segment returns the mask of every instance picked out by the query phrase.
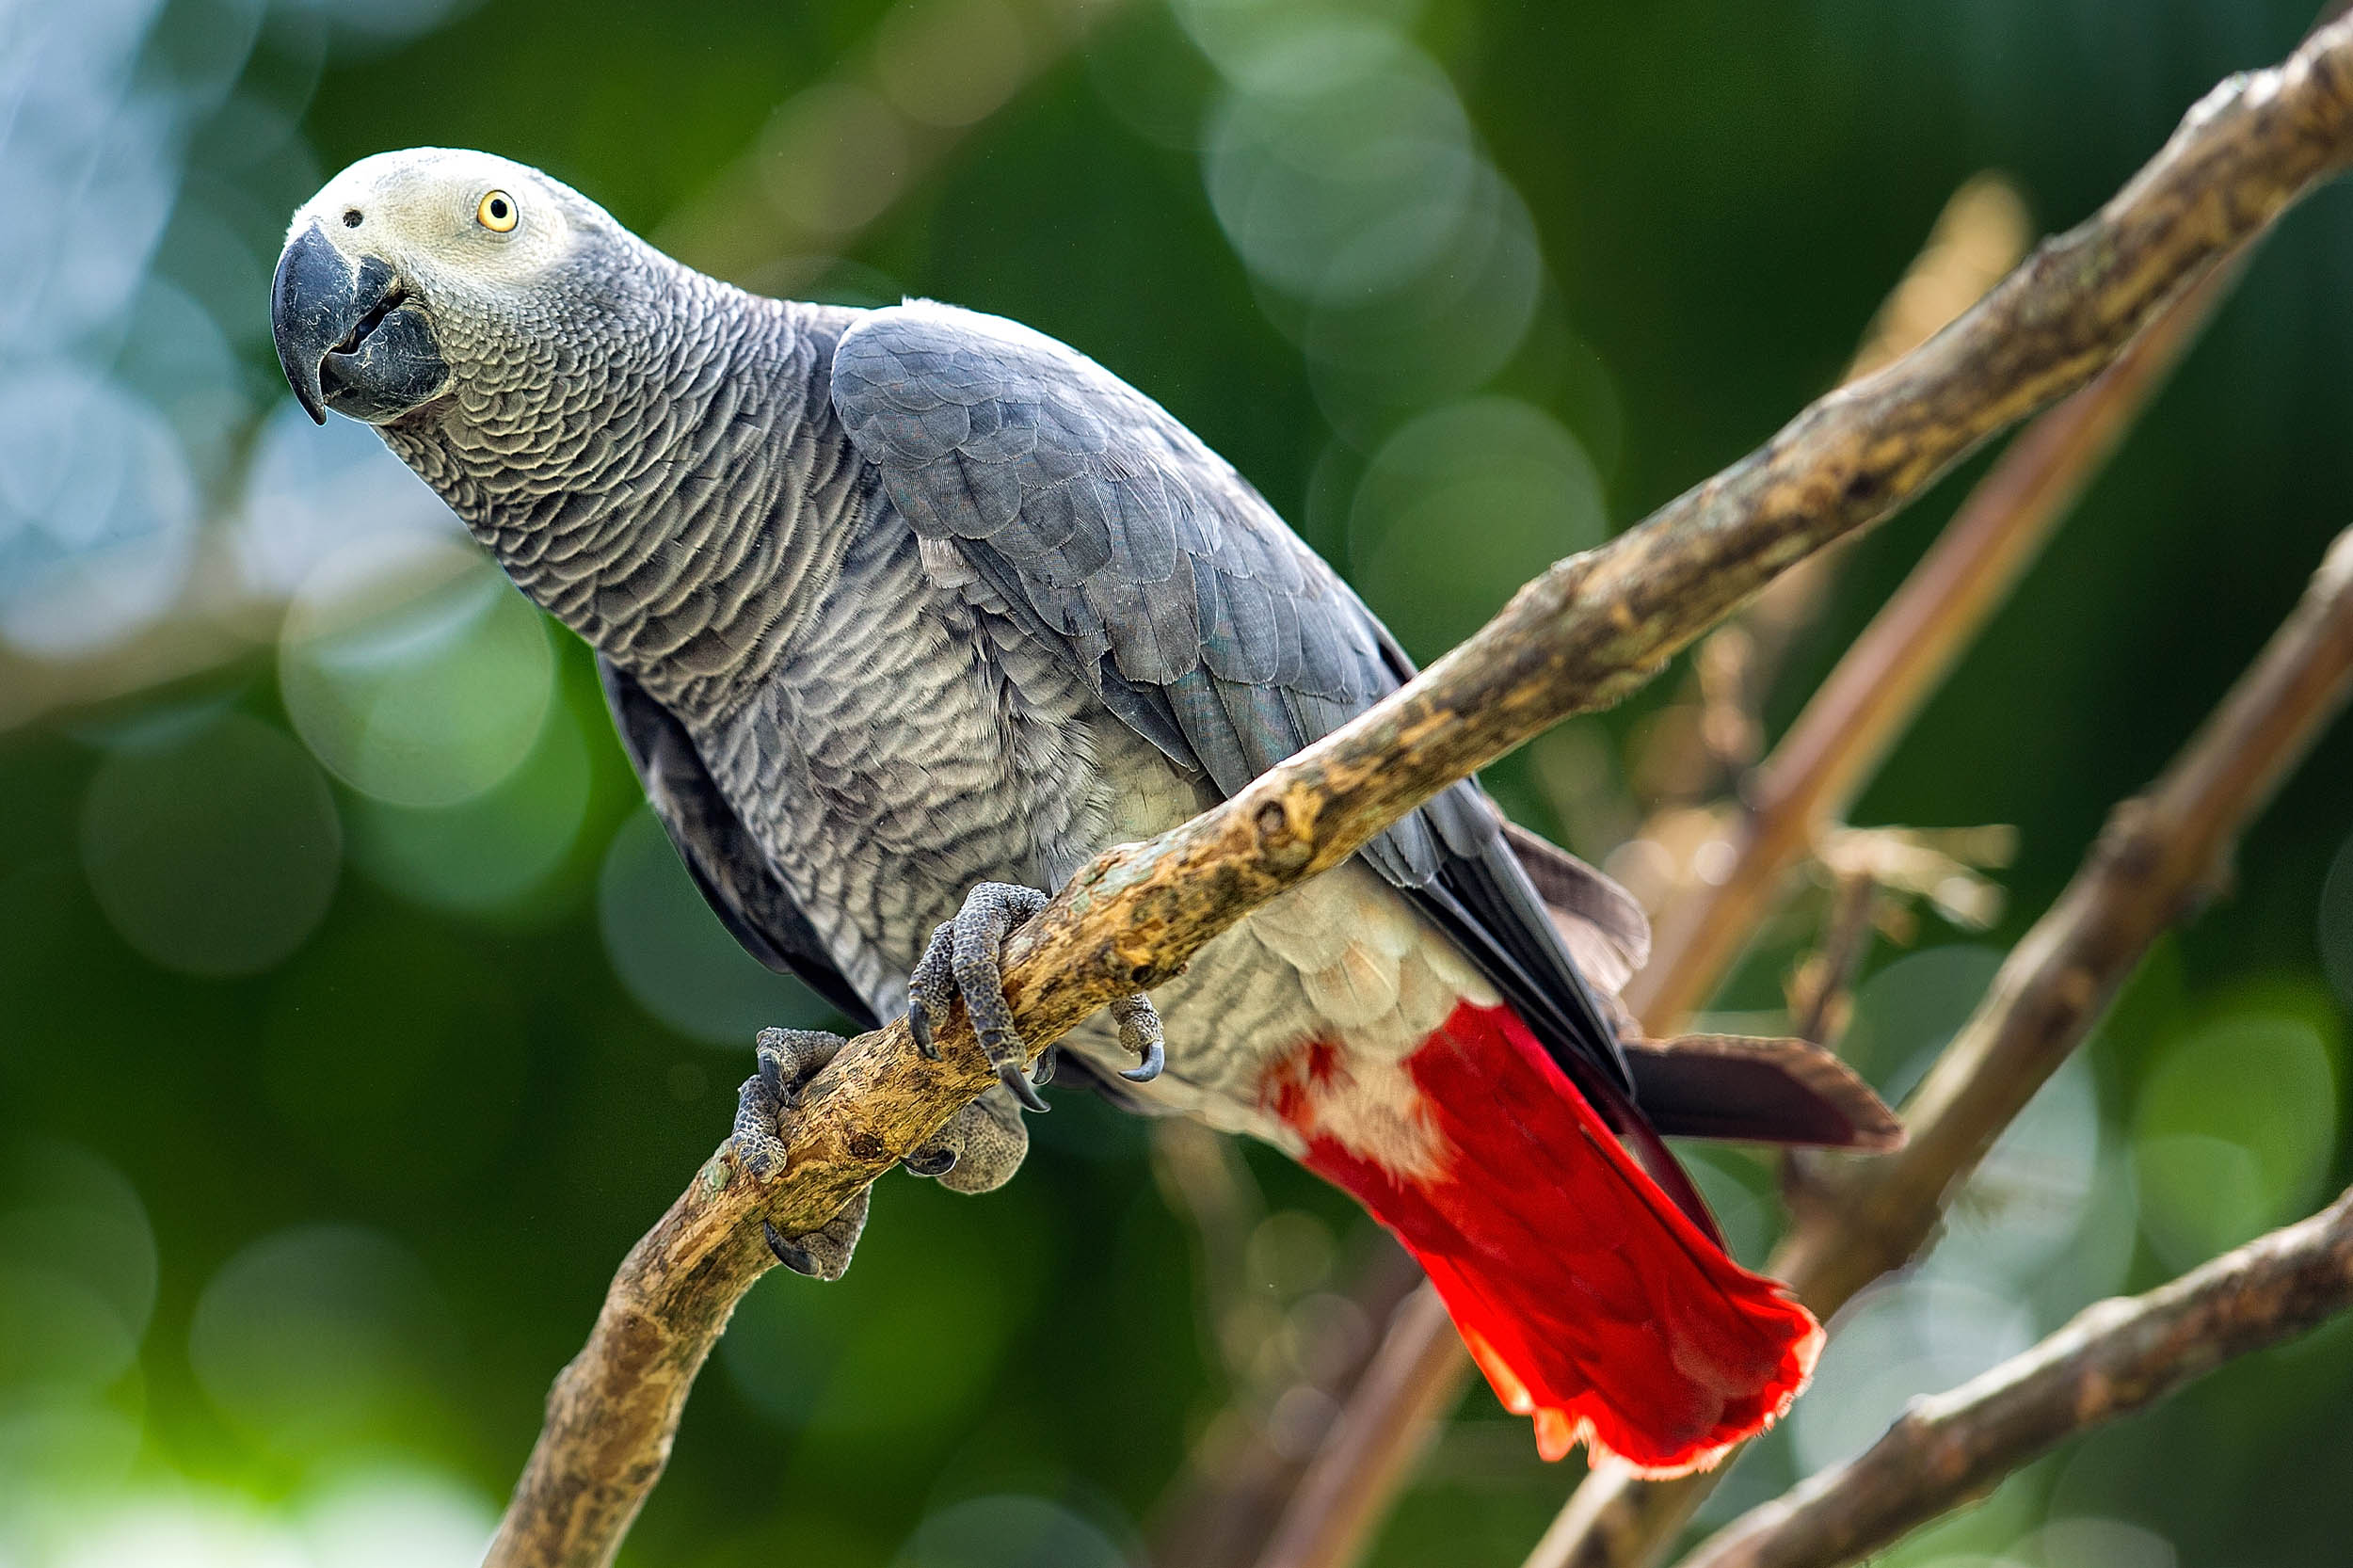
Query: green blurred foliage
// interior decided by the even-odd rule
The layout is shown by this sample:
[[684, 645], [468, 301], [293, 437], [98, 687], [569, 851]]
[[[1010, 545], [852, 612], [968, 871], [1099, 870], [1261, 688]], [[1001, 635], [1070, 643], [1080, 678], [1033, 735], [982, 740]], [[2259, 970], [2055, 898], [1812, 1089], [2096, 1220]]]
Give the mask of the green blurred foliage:
[[[724, 1132], [755, 1021], [818, 1022], [823, 1006], [735, 955], [651, 839], [581, 648], [462, 576], [416, 644], [343, 626], [307, 578], [282, 649], [0, 739], [0, 1556], [22, 1562], [460, 1562], [523, 1458], [549, 1377], [579, 1345], [610, 1269]], [[2283, 53], [2308, 20], [2302, 0], [1787, 0], [1579, 7], [1479, 0], [1129, 2], [923, 174], [813, 287], [832, 298], [927, 295], [1019, 317], [1086, 350], [1185, 418], [1355, 579], [1418, 657], [1441, 653], [1548, 558], [1591, 544], [1753, 446], [1832, 381], [1954, 187], [1989, 166], [2011, 175], [2046, 228], [2075, 222], [2130, 173], [2214, 80]], [[887, 1177], [856, 1270], [838, 1287], [764, 1280], [696, 1395], [672, 1464], [626, 1556], [641, 1565], [1137, 1562], [1157, 1498], [1231, 1381], [1196, 1302], [1193, 1240], [1152, 1184], [1142, 1129], [1066, 1091], [1016, 1188], [980, 1201]], [[169, 0], [153, 16], [136, 82], [185, 115], [184, 178], [111, 373], [162, 412], [206, 506], [234, 512], [251, 463], [336, 439], [277, 413], [264, 294], [283, 215], [348, 159], [418, 142], [482, 146], [542, 165], [649, 232], [707, 190], [792, 98], [869, 46], [885, 4], [492, 0], [457, 8]], [[1732, 1477], [1710, 1519], [1863, 1441], [1911, 1393], [1966, 1375], [2104, 1291], [2142, 1288], [2314, 1204], [2348, 1179], [2343, 1005], [2353, 989], [2352, 737], [2330, 735], [2245, 843], [2228, 894], [2146, 965], [2089, 1054], [2012, 1134], [1918, 1275], [1866, 1299], [1815, 1396]], [[2292, 216], [2096, 489], [1865, 798], [1859, 822], [2020, 826], [2005, 942], [2048, 903], [2113, 802], [2152, 776], [2291, 603], [2353, 494], [2353, 193], [2334, 189]], [[1892, 1561], [1993, 1552], [2023, 1565], [2336, 1561], [2352, 1532], [2351, 1328], [2221, 1372], [2158, 1413], [2071, 1448]], [[1286, 273], [1336, 211], [1256, 200], [1303, 164], [1360, 150], [1243, 91], [1265, 19], [1327, 26], [1315, 47], [1390, 49], [1394, 110], [1485, 170], [1472, 187], [1492, 275], [1385, 310], [1379, 253], [1342, 285]], [[1514, 1563], [1572, 1482], [1480, 1391], [1384, 1541], [1381, 1562]], [[1857, 1061], [1898, 1089], [1966, 1014], [1999, 951], [1929, 923], [1913, 955], [1883, 951], [1858, 1000]], [[1781, 725], [1947, 516], [1973, 468], [1849, 553], [1833, 600], [1771, 695]], [[1305, 1176], [1253, 1153], [1271, 1208], [1318, 1219], [1324, 1251], [1263, 1288], [1279, 1307], [1361, 1244], [1365, 1221]], [[1752, 1258], [1778, 1225], [1768, 1168], [1740, 1151], [1709, 1151], [1700, 1175]], [[1607, 792], [1673, 677], [1582, 732], [1577, 754]], [[1726, 1004], [1769, 1012], [1806, 932], [1793, 920], [1744, 966]], [[1518, 759], [1495, 776], [1514, 811], [1558, 832], [1545, 782]], [[1408, 178], [1410, 148], [1363, 178]]]

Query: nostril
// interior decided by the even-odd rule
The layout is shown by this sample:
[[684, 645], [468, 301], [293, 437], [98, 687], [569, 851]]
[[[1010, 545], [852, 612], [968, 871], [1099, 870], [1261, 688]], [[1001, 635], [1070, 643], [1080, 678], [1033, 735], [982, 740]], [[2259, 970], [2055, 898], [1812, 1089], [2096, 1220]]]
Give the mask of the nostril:
[[360, 226], [363, 220], [360, 209], [349, 208], [343, 213], [343, 223], [347, 228], [356, 228]]

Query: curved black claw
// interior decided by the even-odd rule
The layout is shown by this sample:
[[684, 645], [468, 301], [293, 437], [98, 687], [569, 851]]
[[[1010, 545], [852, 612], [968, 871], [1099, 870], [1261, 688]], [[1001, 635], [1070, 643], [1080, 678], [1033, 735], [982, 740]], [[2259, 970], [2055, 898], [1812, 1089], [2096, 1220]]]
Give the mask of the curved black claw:
[[909, 977], [907, 1013], [910, 1032], [920, 1051], [936, 1060], [938, 1055], [931, 1026], [961, 997], [980, 1047], [1009, 1090], [1024, 1107], [1040, 1112], [1048, 1108], [1034, 1087], [1051, 1074], [1048, 1067], [1033, 1083], [1021, 1066], [1027, 1053], [1005, 1000], [1000, 965], [1006, 934], [1044, 907], [1048, 897], [1037, 889], [1010, 884], [982, 883], [970, 889], [955, 918], [936, 929]]
[[1052, 1082], [1055, 1077], [1059, 1062], [1060, 1046], [1054, 1045], [1047, 1048], [1039, 1056], [1031, 1072], [1030, 1080], [1033, 1085], [1041, 1088]]
[[904, 1156], [901, 1162], [906, 1170], [919, 1176], [936, 1177], [945, 1175], [956, 1165], [958, 1159], [956, 1151], [951, 1147], [941, 1145], [926, 1150], [919, 1150]]
[[957, 994], [954, 971], [954, 921], [937, 925], [910, 976], [906, 1016], [911, 1035], [920, 1054], [935, 1062], [940, 1058], [933, 1034], [934, 1018], [944, 1016]]
[[767, 1245], [780, 1263], [797, 1273], [813, 1278], [821, 1276], [822, 1271], [816, 1259], [807, 1249], [784, 1237], [773, 1222], [762, 1219], [763, 1236]]
[[1047, 1112], [1050, 1108], [1037, 1092], [1021, 1062], [1015, 1060], [1000, 1064], [999, 1075], [1001, 1082], [1026, 1109], [1037, 1112]]
[[1111, 1004], [1110, 1012], [1117, 1025], [1122, 1045], [1141, 1058], [1137, 1066], [1120, 1071], [1121, 1078], [1138, 1083], [1149, 1082], [1160, 1076], [1165, 1064], [1165, 1048], [1161, 1023], [1147, 998], [1137, 993]]

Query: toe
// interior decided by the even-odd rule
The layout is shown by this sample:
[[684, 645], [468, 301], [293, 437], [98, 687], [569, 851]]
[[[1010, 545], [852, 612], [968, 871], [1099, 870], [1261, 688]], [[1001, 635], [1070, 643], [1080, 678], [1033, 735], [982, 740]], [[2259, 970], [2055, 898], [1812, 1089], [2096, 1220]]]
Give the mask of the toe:
[[1022, 1063], [1016, 1059], [1002, 1063], [999, 1069], [1000, 1080], [1007, 1090], [1029, 1111], [1045, 1113], [1050, 1108], [1033, 1086]]
[[974, 1194], [994, 1191], [1012, 1178], [1023, 1162], [1029, 1141], [1022, 1112], [1007, 1089], [992, 1087], [972, 1104], [958, 1112], [942, 1131], [938, 1142], [953, 1148], [958, 1156], [954, 1167], [939, 1179], [942, 1186], [958, 1193]]
[[755, 1043], [760, 1077], [783, 1107], [796, 1106], [801, 1089], [837, 1057], [846, 1041], [840, 1036], [824, 1032], [788, 1030], [774, 1027], [760, 1031]]
[[1139, 1058], [1138, 1066], [1121, 1070], [1120, 1077], [1133, 1082], [1148, 1082], [1160, 1076], [1165, 1064], [1165, 1049], [1161, 1025], [1155, 1009], [1144, 996], [1138, 994], [1112, 1004], [1111, 1011], [1117, 1024], [1121, 1044]]
[[911, 1174], [926, 1177], [940, 1177], [954, 1168], [958, 1160], [957, 1150], [944, 1144], [913, 1152], [903, 1158], [902, 1163]]
[[772, 1222], [762, 1219], [762, 1230], [765, 1242], [778, 1261], [795, 1272], [808, 1277], [820, 1277], [821, 1272], [819, 1264], [809, 1250], [793, 1240], [787, 1239]]

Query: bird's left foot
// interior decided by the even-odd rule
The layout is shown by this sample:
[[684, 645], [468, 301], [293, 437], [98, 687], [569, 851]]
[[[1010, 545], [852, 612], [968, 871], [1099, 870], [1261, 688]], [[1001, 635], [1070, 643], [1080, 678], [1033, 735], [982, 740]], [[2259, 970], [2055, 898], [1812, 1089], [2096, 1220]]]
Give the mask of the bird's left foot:
[[[787, 1154], [779, 1131], [785, 1119], [796, 1112], [802, 1088], [832, 1061], [846, 1043], [840, 1036], [824, 1032], [772, 1028], [761, 1031], [756, 1042], [760, 1071], [742, 1086], [731, 1142], [743, 1165], [757, 1179], [780, 1174]], [[869, 1212], [869, 1192], [863, 1189], [830, 1221], [818, 1230], [788, 1239], [772, 1222], [762, 1221], [764, 1239], [778, 1260], [797, 1273], [827, 1281], [838, 1279], [846, 1270]]]
[[[1012, 930], [1045, 907], [1048, 895], [1032, 888], [984, 882], [972, 888], [956, 918], [937, 927], [910, 978], [908, 1021], [917, 1044], [926, 1056], [936, 1058], [931, 1026], [960, 995], [973, 1024], [976, 1037], [1007, 1091], [1031, 1111], [1048, 1109], [1035, 1088], [1051, 1075], [1051, 1053], [1042, 1060], [1037, 1079], [1026, 1070], [1027, 1048], [1016, 1029], [1003, 990], [1001, 968], [1003, 943]], [[1160, 1021], [1148, 1000], [1140, 994], [1121, 999], [1110, 1007], [1124, 1045], [1139, 1057], [1139, 1065], [1120, 1076], [1141, 1083], [1158, 1076], [1165, 1060]]]

